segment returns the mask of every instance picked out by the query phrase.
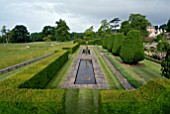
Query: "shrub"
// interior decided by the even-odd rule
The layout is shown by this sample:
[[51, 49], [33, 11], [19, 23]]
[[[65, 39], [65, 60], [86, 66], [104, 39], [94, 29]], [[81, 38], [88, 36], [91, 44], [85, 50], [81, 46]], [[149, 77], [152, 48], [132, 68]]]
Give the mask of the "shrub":
[[73, 43], [80, 43], [78, 44], [82, 45], [86, 44], [86, 41], [83, 39], [77, 39], [73, 41], [75, 42]]
[[169, 92], [170, 93], [169, 89], [170, 81], [166, 79], [156, 79], [149, 82], [145, 85], [139, 89], [134, 91], [127, 91], [121, 90], [123, 91], [109, 90], [104, 90], [100, 91], [99, 107], [101, 114], [109, 114], [113, 113], [117, 114], [118, 113], [127, 114], [146, 113], [146, 109], [148, 114], [163, 113], [163, 114], [168, 113], [169, 113], [170, 104], [169, 102], [170, 96]]
[[64, 47], [61, 49], [65, 50], [69, 50], [67, 51], [71, 54], [75, 52], [79, 47], [79, 44], [78, 43], [74, 43], [74, 45], [72, 46]]
[[124, 38], [124, 34], [117, 34], [114, 41], [113, 45], [112, 52], [114, 55], [119, 55], [122, 43], [122, 42]]
[[24, 114], [22, 113], [29, 114], [27, 113], [34, 114], [38, 114], [36, 113], [45, 114], [49, 114], [53, 113], [58, 114], [64, 114], [64, 104], [65, 90], [60, 90], [56, 89], [50, 90], [48, 89], [44, 90], [22, 89], [17, 89], [5, 88], [1, 88], [0, 91], [0, 113], [3, 114]]
[[130, 64], [136, 64], [140, 61], [144, 59], [144, 52], [143, 39], [141, 35], [140, 31], [136, 30], [133, 30], [129, 32], [128, 33], [127, 37], [125, 37], [122, 43], [121, 49], [120, 52], [120, 56], [123, 61], [124, 62]]
[[110, 53], [112, 50], [112, 46], [113, 48], [114, 41], [116, 37], [115, 33], [113, 36], [112, 34], [108, 41], [107, 48], [107, 49]]
[[104, 38], [102, 46], [104, 49], [107, 49], [107, 45], [109, 41], [110, 35], [106, 35]]
[[102, 45], [102, 40], [100, 39], [93, 39], [95, 40], [90, 40], [88, 41], [88, 45]]

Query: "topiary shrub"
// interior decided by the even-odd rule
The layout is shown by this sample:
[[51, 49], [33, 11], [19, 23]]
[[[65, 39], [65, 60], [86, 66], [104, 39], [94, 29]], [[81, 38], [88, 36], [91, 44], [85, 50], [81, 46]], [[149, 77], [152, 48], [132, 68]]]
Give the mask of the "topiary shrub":
[[124, 34], [120, 33], [122, 34], [117, 34], [114, 40], [113, 46], [112, 49], [112, 53], [115, 55], [119, 55], [122, 43], [122, 42], [124, 38]]
[[113, 44], [116, 37], [115, 33], [113, 36], [112, 34], [108, 41], [107, 48], [107, 49], [110, 53], [112, 50]]
[[109, 41], [110, 35], [106, 35], [103, 41], [103, 43], [102, 47], [105, 49], [107, 49], [107, 45]]
[[120, 56], [123, 61], [124, 62], [130, 64], [136, 64], [140, 61], [144, 59], [144, 52], [143, 39], [141, 35], [140, 31], [136, 30], [131, 30], [133, 31], [128, 32], [127, 37], [125, 37], [122, 43], [122, 46], [120, 52]]

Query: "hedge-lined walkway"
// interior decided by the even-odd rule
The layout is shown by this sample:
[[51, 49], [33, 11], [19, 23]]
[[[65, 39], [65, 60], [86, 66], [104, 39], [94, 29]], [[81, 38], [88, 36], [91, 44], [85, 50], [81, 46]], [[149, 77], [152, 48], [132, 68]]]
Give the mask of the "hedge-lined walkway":
[[119, 80], [123, 87], [127, 90], [132, 90], [136, 89], [132, 86], [131, 87], [131, 83], [130, 85], [126, 78], [123, 77], [120, 73], [111, 63], [104, 55], [103, 53], [99, 51], [98, 47], [95, 46], [95, 48], [100, 54], [107, 64], [112, 70], [114, 72], [116, 76]]

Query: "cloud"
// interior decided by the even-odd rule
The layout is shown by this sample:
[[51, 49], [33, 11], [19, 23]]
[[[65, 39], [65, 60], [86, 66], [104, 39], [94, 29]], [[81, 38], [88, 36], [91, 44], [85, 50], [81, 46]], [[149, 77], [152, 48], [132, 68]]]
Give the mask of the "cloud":
[[150, 22], [155, 25], [156, 24], [163, 24], [167, 22], [170, 17], [168, 15], [170, 1], [164, 0], [28, 0], [30, 1], [16, 0], [11, 1], [9, 0], [0, 0], [1, 4], [0, 5], [1, 8], [0, 13], [0, 27], [4, 25], [5, 25], [11, 29], [16, 25], [18, 24], [22, 24], [26, 26], [30, 32], [41, 31], [44, 26], [47, 25], [55, 26], [55, 22], [59, 20], [61, 18], [65, 20], [69, 26], [72, 32], [73, 31], [80, 32], [84, 32], [85, 30], [86, 29], [93, 25], [96, 31], [100, 25], [100, 21], [104, 19], [110, 20], [116, 17], [119, 17], [122, 21], [127, 20], [129, 15], [132, 13], [139, 13], [143, 15], [146, 15]]

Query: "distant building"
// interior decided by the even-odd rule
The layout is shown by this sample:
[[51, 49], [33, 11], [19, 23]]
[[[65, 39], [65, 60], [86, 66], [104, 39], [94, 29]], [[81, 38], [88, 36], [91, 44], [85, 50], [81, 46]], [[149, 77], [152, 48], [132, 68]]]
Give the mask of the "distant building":
[[163, 33], [162, 29], [155, 30], [155, 27], [151, 26], [148, 26], [147, 29], [148, 33], [149, 31], [149, 36], [147, 37], [154, 38], [160, 34]]

